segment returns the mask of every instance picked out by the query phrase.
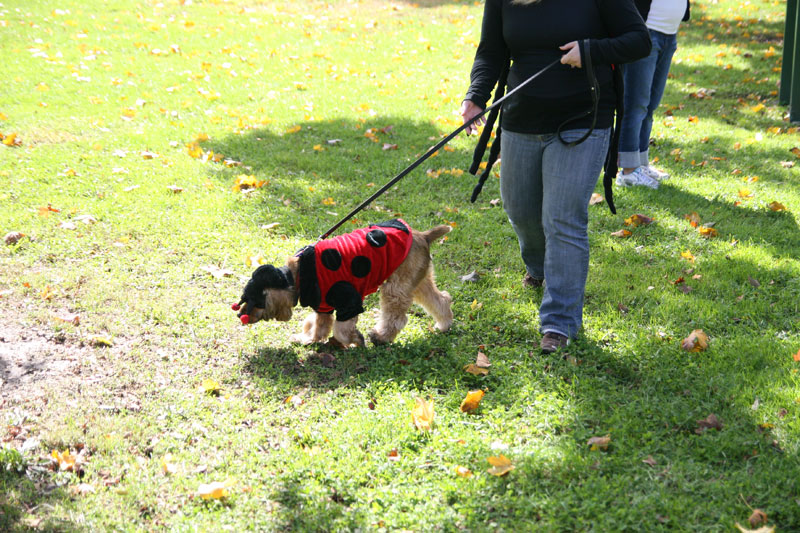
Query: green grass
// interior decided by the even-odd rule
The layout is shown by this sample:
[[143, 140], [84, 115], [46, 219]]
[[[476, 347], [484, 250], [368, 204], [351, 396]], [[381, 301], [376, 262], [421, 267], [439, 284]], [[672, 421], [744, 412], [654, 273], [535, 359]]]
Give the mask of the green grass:
[[[21, 147], [0, 146], [0, 233], [24, 232], [21, 242], [0, 247], [0, 306], [7, 328], [18, 324], [23, 339], [41, 338], [75, 357], [71, 373], [34, 384], [3, 383], [1, 435], [10, 451], [35, 438], [40, 445], [0, 454], [0, 530], [156, 530], [733, 531], [758, 507], [779, 532], [800, 529], [800, 379], [798, 375], [800, 276], [800, 187], [793, 149], [800, 141], [777, 97], [785, 3], [693, 1], [691, 22], [683, 25], [668, 87], [654, 128], [652, 153], [673, 177], [658, 190], [616, 189], [618, 216], [602, 205], [591, 207], [591, 268], [586, 292], [585, 331], [564, 355], [539, 355], [538, 306], [541, 292], [522, 290], [517, 243], [501, 207], [488, 203], [500, 194], [494, 178], [475, 205], [468, 201], [475, 179], [466, 173], [475, 139], [460, 137], [356, 217], [359, 225], [401, 215], [418, 229], [449, 222], [456, 229], [432, 249], [440, 287], [453, 294], [456, 322], [451, 333], [437, 334], [420, 310], [392, 346], [333, 352], [333, 364], [323, 364], [322, 347], [297, 347], [286, 342], [302, 320], [241, 327], [230, 310], [251, 270], [245, 260], [259, 254], [273, 264], [310, 242], [454, 127], [479, 34], [482, 7], [476, 2], [323, 2], [165, 1], [9, 2], [0, 6], [0, 46], [3, 68], [0, 134], [17, 133]], [[86, 449], [82, 476], [49, 469], [51, 450]], [[435, 429], [422, 435], [409, 422], [415, 396], [435, 401]], [[205, 502], [195, 495], [201, 483], [231, 481], [227, 499]], [[191, 158], [186, 146], [203, 134], [201, 149], [241, 163], [238, 167]], [[684, 353], [680, 341], [696, 328], [711, 336], [707, 352]], [[634, 212], [656, 219], [626, 239], [611, 237]], [[502, 479], [488, 475], [486, 457], [503, 453], [516, 467]], [[489, 376], [475, 377], [462, 370], [481, 350], [493, 361]], [[464, 415], [458, 408], [468, 390], [488, 391], [476, 415]], [[268, 183], [245, 195], [230, 189], [241, 173]], [[706, 240], [684, 217], [694, 211], [720, 235]], [[723, 429], [696, 434], [697, 420], [717, 414]], [[209, 396], [199, 388], [205, 378], [221, 383], [221, 395]], [[589, 437], [610, 435], [609, 450], [590, 450]], [[362, 331], [374, 324], [374, 295], [361, 321]], [[219, 280], [202, 269], [211, 264], [235, 273]], [[80, 315], [78, 327], [52, 318], [68, 312]], [[474, 269], [482, 275], [478, 284], [459, 280]], [[113, 347], [94, 346], [95, 335], [112, 339]], [[471, 479], [456, 476], [457, 465], [471, 469]], [[685, 295], [674, 282], [682, 277], [692, 290]], [[700, 88], [716, 90], [709, 98], [696, 98]], [[80, 483], [92, 485], [94, 493], [75, 492]], [[39, 353], [46, 365], [59, 351]], [[786, 211], [770, 211], [769, 202], [781, 202]]]

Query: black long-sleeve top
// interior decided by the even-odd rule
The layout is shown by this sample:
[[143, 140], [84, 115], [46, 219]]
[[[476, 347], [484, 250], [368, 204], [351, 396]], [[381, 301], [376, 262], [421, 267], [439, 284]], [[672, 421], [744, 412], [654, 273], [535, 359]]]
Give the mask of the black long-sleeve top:
[[[649, 33], [632, 0], [547, 0], [527, 5], [515, 5], [509, 0], [485, 0], [481, 37], [471, 72], [471, 83], [466, 98], [484, 109], [503, 67], [510, 58], [512, 62], [508, 78], [508, 92], [564, 53], [559, 47], [572, 41], [589, 40], [589, 49], [600, 87], [600, 97], [596, 127], [605, 128], [612, 125], [615, 100], [611, 65], [630, 62], [649, 55], [651, 45]], [[554, 133], [565, 120], [592, 108], [592, 98], [585, 70], [558, 63], [503, 103], [502, 127], [509, 131], [524, 133]], [[569, 129], [590, 127], [592, 120], [591, 115], [569, 123]]]

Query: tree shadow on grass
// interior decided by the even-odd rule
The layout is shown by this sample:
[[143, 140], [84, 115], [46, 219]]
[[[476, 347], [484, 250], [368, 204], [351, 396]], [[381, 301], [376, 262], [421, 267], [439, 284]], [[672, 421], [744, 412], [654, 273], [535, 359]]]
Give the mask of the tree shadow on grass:
[[73, 523], [62, 520], [54, 520], [47, 518], [47, 509], [59, 505], [63, 505], [70, 500], [70, 496], [61, 487], [44, 489], [40, 487], [25, 474], [14, 474], [0, 471], [0, 491], [3, 495], [0, 499], [0, 530], [9, 533], [20, 533], [34, 530], [70, 533], [85, 530]]
[[[281, 226], [279, 233], [300, 236], [311, 241], [386, 183], [438, 141], [442, 133], [431, 123], [420, 123], [400, 116], [372, 117], [364, 122], [347, 119], [299, 123], [288, 132], [278, 133], [268, 130], [252, 130], [217, 141], [202, 142], [202, 147], [242, 162], [243, 167], [226, 169], [216, 168], [211, 177], [231, 187], [235, 176], [243, 173], [252, 174], [258, 179], [268, 181], [265, 186], [242, 200], [238, 215], [257, 224], [278, 222]], [[452, 186], [456, 181], [445, 181], [446, 175], [437, 181], [425, 174], [427, 170], [466, 168], [469, 163], [463, 149], [450, 152], [444, 151], [431, 158], [376, 200], [339, 231], [403, 215], [415, 227], [426, 226], [434, 213], [419, 208], [439, 199], [444, 206], [453, 201]], [[421, 195], [427, 200], [418, 202]]]

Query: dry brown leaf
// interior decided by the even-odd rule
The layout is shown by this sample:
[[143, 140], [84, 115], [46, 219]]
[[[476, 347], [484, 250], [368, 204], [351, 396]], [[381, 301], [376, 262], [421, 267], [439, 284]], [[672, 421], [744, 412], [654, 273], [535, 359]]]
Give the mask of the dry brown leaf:
[[7, 233], [4, 237], [4, 241], [6, 245], [13, 245], [20, 241], [25, 235], [20, 232], [15, 231]]
[[610, 235], [614, 237], [623, 238], [627, 238], [631, 236], [632, 232], [628, 230], [624, 229], [621, 229], [621, 230], [614, 232], [613, 231]]
[[753, 509], [752, 513], [748, 519], [748, 521], [751, 527], [759, 527], [767, 522], [767, 515], [762, 510], [758, 509]]
[[604, 202], [604, 198], [601, 194], [597, 193], [593, 193], [590, 198], [589, 205], [596, 205]]
[[476, 358], [476, 366], [480, 367], [481, 368], [488, 368], [492, 365], [491, 364], [488, 358], [483, 352], [479, 351]]
[[695, 433], [701, 434], [707, 430], [712, 429], [720, 430], [724, 427], [721, 422], [714, 413], [708, 415], [705, 419], [697, 420], [698, 427], [695, 429]]
[[591, 450], [607, 450], [611, 440], [610, 436], [607, 435], [602, 437], [593, 437], [588, 439], [587, 443], [590, 447]]

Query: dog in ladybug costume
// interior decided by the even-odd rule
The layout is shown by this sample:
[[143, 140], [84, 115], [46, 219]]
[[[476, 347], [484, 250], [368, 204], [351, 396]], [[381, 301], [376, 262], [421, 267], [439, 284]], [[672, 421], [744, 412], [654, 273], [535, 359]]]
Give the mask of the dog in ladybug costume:
[[289, 258], [284, 266], [261, 265], [254, 272], [245, 287], [240, 301], [232, 306], [244, 325], [271, 319], [286, 321], [291, 319], [296, 304], [313, 309], [304, 322], [302, 332], [292, 336], [291, 341], [307, 344], [329, 341], [342, 347], [365, 346], [364, 338], [357, 328], [358, 317], [363, 311], [363, 297], [380, 290], [380, 314], [376, 325], [368, 334], [375, 345], [391, 343], [407, 322], [407, 313], [412, 303], [418, 303], [434, 318], [436, 330], [447, 331], [453, 322], [450, 294], [436, 288], [429, 245], [450, 231], [450, 225], [440, 225], [423, 232], [415, 231], [402, 219], [394, 219], [307, 246]]

